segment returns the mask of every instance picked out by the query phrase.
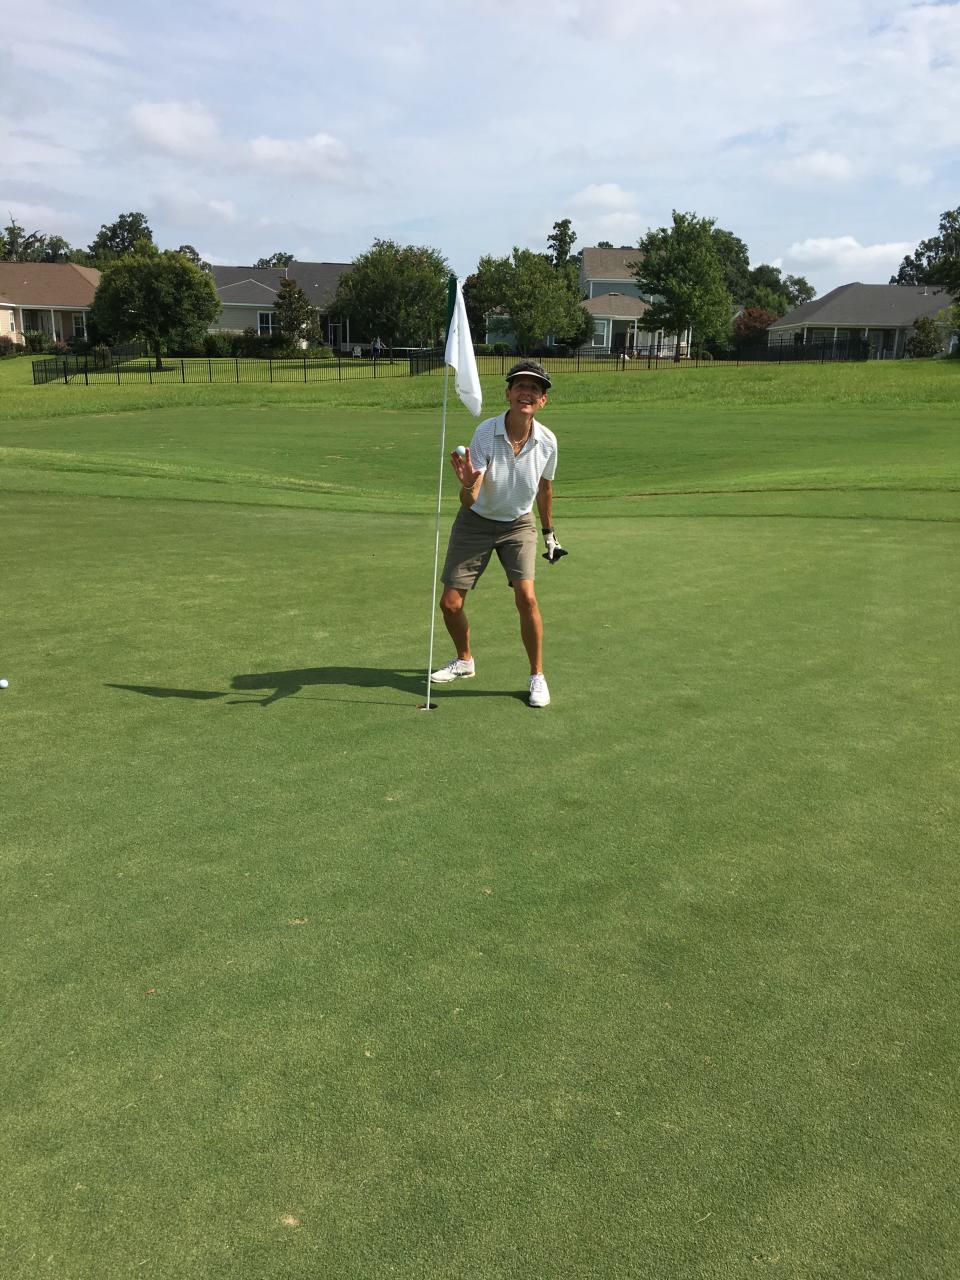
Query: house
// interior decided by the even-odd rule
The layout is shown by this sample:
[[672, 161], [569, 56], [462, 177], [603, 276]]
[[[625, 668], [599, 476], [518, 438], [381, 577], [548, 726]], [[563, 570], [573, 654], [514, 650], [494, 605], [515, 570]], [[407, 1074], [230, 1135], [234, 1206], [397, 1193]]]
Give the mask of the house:
[[67, 263], [0, 262], [0, 331], [19, 345], [25, 345], [24, 335], [29, 332], [43, 332], [53, 341], [66, 341], [72, 338], [86, 338], [87, 318], [100, 278], [100, 272], [93, 268]]
[[[636, 280], [635, 268], [639, 255], [638, 247], [622, 246], [618, 248], [587, 247], [582, 250], [580, 265], [580, 286], [584, 299], [584, 306], [594, 320], [593, 338], [583, 349], [601, 349], [628, 354], [640, 350], [670, 357], [676, 355], [676, 336], [660, 330], [651, 332], [642, 327], [643, 314], [649, 309], [650, 296], [642, 294]], [[680, 356], [688, 356], [690, 335], [688, 330], [681, 338]]]
[[868, 284], [854, 282], [838, 287], [819, 298], [798, 307], [772, 324], [767, 332], [769, 344], [788, 342], [805, 345], [845, 341], [855, 338], [866, 340], [872, 358], [903, 358], [906, 342], [918, 317], [934, 317], [954, 301], [949, 294], [932, 286], [915, 286]]
[[329, 316], [329, 310], [340, 279], [352, 266], [347, 263], [321, 263], [292, 261], [287, 268], [259, 268], [244, 266], [212, 266], [211, 271], [222, 309], [220, 316], [209, 328], [210, 333], [240, 333], [252, 327], [260, 336], [269, 336], [278, 331], [278, 320], [275, 311], [276, 296], [283, 278], [291, 278], [305, 292], [321, 318], [325, 319], [328, 343], [335, 349], [350, 347], [349, 320]]

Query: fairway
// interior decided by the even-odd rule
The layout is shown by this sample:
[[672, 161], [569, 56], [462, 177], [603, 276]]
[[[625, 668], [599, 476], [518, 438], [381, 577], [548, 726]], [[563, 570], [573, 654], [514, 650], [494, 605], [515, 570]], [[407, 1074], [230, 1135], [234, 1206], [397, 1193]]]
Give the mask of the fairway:
[[[542, 419], [560, 438], [554, 519], [569, 558], [537, 572], [552, 706], [531, 712], [513, 599], [494, 565], [469, 603], [478, 678], [433, 692], [438, 711], [422, 714], [431, 587], [441, 379], [346, 387], [27, 388], [12, 361], [0, 367], [0, 540], [4, 558], [0, 690], [3, 1001], [0, 1274], [4, 1280], [373, 1280], [738, 1280], [743, 1276], [903, 1280], [953, 1275], [960, 1250], [957, 1161], [960, 617], [960, 363], [685, 371], [559, 378]], [[474, 420], [452, 403], [447, 440], [468, 443]], [[501, 385], [488, 381], [484, 414], [500, 411]], [[443, 538], [456, 501], [447, 479]]]

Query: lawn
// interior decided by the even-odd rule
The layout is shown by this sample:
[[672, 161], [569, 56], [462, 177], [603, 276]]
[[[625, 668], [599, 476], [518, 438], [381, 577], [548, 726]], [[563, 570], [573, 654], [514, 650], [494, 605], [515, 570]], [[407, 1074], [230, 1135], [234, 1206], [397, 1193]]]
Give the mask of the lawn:
[[[959, 1251], [956, 920], [960, 681], [960, 451], [956, 408], [960, 363], [657, 372], [563, 379], [543, 418], [561, 437], [555, 523], [571, 556], [540, 575], [552, 707], [531, 712], [511, 599], [492, 569], [471, 601], [478, 678], [437, 694], [438, 711], [420, 713], [429, 618], [440, 381], [272, 387], [34, 388], [21, 382], [25, 361], [0, 362], [0, 537], [4, 552], [0, 717], [5, 760], [0, 808], [3, 974], [0, 1275], [7, 1278], [538, 1280], [946, 1277]], [[450, 443], [469, 439], [470, 418], [451, 406]]]

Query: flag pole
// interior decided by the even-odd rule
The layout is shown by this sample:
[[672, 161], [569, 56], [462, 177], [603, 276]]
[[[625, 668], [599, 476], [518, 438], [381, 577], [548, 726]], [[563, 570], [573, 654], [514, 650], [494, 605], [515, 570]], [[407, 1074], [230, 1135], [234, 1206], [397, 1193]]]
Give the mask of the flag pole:
[[448, 283], [446, 342], [444, 352], [445, 369], [443, 394], [439, 473], [435, 529], [435, 547], [431, 605], [426, 704], [418, 704], [418, 709], [428, 711], [438, 709], [430, 701], [432, 679], [437, 587], [438, 576], [443, 475], [446, 464], [446, 426], [450, 367], [456, 372], [455, 388], [459, 397], [475, 417], [481, 413], [482, 395], [464, 300], [456, 275], [451, 274]]
[[436, 610], [436, 596], [438, 573], [442, 492], [442, 483], [446, 460], [445, 455], [446, 449], [445, 444], [446, 422], [449, 379], [449, 365], [445, 366], [441, 433], [440, 456], [435, 527], [435, 550], [431, 596], [431, 600], [426, 702], [420, 709], [431, 710], [436, 709], [436, 705], [430, 702]]

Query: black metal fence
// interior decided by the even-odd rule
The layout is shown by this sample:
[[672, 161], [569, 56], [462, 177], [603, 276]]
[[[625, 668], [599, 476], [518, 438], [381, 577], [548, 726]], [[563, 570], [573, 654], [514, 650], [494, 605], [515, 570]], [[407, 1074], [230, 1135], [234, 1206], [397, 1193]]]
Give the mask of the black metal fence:
[[[33, 380], [36, 386], [58, 381], [67, 384], [100, 384], [305, 383], [419, 376], [439, 372], [444, 368], [444, 351], [434, 350], [378, 359], [346, 357], [231, 358], [165, 357], [159, 370], [154, 359], [103, 352], [42, 358], [33, 361]], [[588, 349], [561, 354], [537, 352], [534, 356], [550, 373], [625, 372], [674, 367], [687, 368], [777, 363], [859, 361], [870, 357], [869, 345], [861, 338], [832, 342], [800, 344], [789, 342], [752, 347], [717, 356], [702, 353], [682, 357], [679, 361], [655, 348], [639, 348], [631, 352]], [[518, 354], [477, 355], [480, 376], [504, 376]]]
[[164, 384], [301, 383], [399, 377], [409, 377], [414, 371], [409, 357], [368, 359], [344, 357], [322, 358], [246, 358], [164, 357], [160, 370], [152, 358], [96, 358], [92, 355], [48, 357], [33, 363], [33, 381], [37, 386], [51, 382], [121, 385], [131, 383]]

